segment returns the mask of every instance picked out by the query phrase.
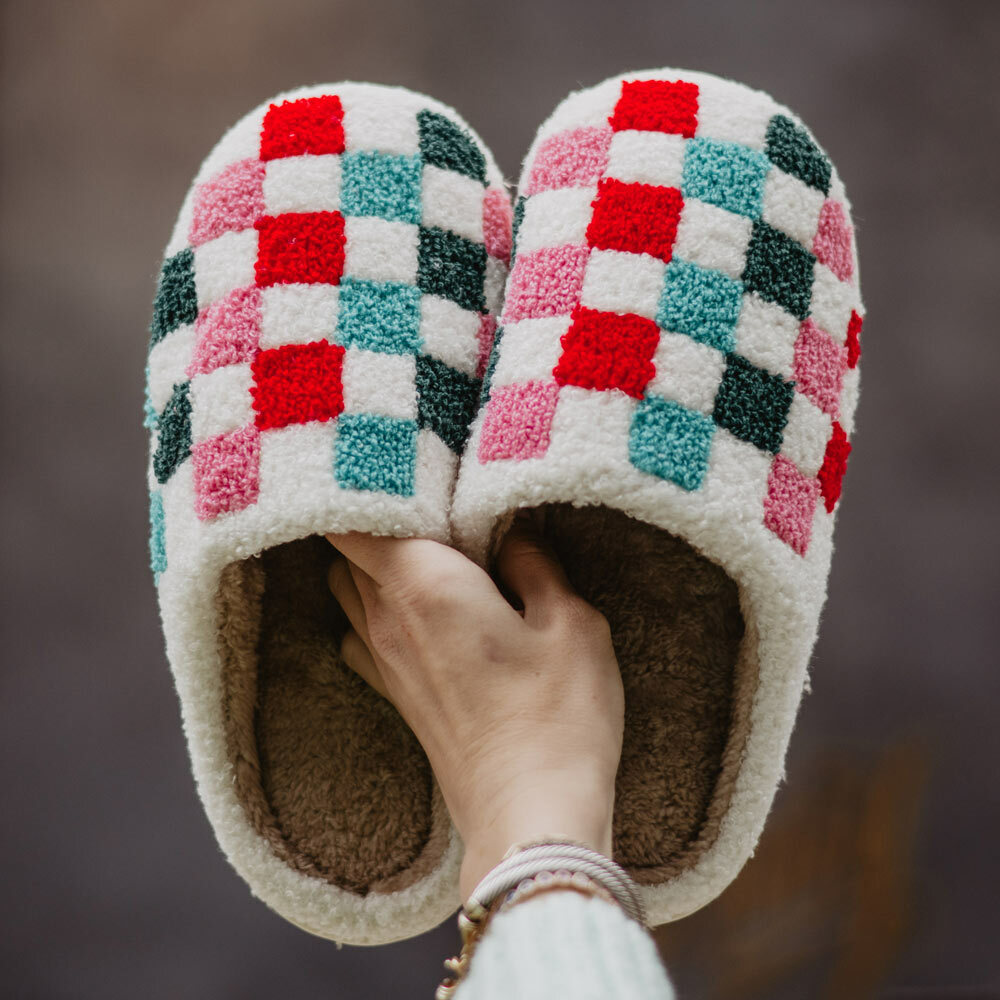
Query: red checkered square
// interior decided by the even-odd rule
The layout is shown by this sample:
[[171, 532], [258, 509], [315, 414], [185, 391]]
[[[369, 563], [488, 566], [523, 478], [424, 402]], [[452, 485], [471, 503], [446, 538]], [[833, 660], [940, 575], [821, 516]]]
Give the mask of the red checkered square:
[[260, 158], [265, 161], [278, 158], [308, 154], [338, 154], [344, 151], [343, 109], [339, 97], [332, 94], [271, 105], [264, 118], [261, 135]]
[[627, 81], [623, 83], [620, 98], [610, 119], [610, 124], [615, 131], [631, 129], [679, 134], [687, 138], [693, 138], [697, 124], [698, 100], [698, 87], [694, 83], [682, 82], [654, 81]]
[[857, 312], [852, 310], [847, 331], [847, 340], [846, 344], [848, 353], [847, 357], [848, 363], [848, 368], [856, 368], [861, 352], [859, 337], [862, 329], [863, 319]]
[[345, 254], [345, 239], [344, 220], [339, 212], [326, 211], [310, 213], [288, 213], [276, 216], [265, 216], [254, 224], [259, 234], [256, 267], [256, 285], [263, 286], [294, 282], [339, 284], [344, 268]]
[[253, 385], [252, 390], [256, 426], [261, 429], [271, 429], [313, 421], [324, 421], [337, 417], [344, 409], [342, 380], [344, 348], [323, 340], [302, 345], [285, 345], [275, 349], [261, 351], [252, 363]]
[[580, 307], [574, 312], [570, 328], [561, 339], [562, 353], [553, 373], [559, 385], [571, 385], [600, 390], [618, 389], [635, 398], [642, 398], [646, 386], [656, 373], [652, 360], [659, 341], [659, 329], [653, 321], [636, 315], [605, 312]]
[[671, 261], [682, 205], [682, 197], [679, 189], [635, 183], [629, 184], [613, 179], [605, 179], [600, 182], [592, 217], [586, 234], [588, 242], [595, 248], [647, 254], [667, 262]]

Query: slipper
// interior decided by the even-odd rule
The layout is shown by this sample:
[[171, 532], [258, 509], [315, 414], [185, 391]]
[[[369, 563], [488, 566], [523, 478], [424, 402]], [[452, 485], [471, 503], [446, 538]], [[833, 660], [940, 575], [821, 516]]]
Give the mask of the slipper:
[[297, 926], [344, 943], [377, 944], [420, 933], [444, 920], [457, 907], [461, 847], [422, 749], [398, 713], [340, 661], [338, 648], [347, 623], [325, 584], [332, 553], [323, 533], [357, 531], [449, 541], [448, 511], [460, 454], [476, 407], [510, 251], [510, 201], [492, 156], [453, 110], [404, 89], [347, 83], [292, 91], [252, 111], [224, 136], [196, 175], [166, 252], [155, 300], [147, 375], [151, 557], [165, 636], [199, 793], [221, 847], [256, 895]]
[[640, 884], [652, 924], [678, 919], [711, 901], [734, 878], [755, 847], [777, 787], [825, 597], [834, 523], [857, 399], [862, 314], [853, 231], [843, 185], [825, 153], [797, 117], [763, 93], [705, 74], [666, 69], [628, 74], [568, 97], [541, 128], [525, 162], [515, 214], [512, 266], [481, 405], [462, 461], [452, 514], [456, 545], [485, 564], [517, 508], [540, 508], [547, 536], [580, 593], [605, 614], [612, 629], [626, 691], [626, 725], [614, 816], [614, 856]]

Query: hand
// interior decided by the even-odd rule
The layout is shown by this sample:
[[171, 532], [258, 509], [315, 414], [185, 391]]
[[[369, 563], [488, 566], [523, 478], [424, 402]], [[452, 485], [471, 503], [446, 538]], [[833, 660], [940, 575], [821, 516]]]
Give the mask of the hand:
[[461, 874], [461, 891], [464, 899], [514, 842], [538, 839], [566, 839], [580, 842], [610, 856], [614, 784], [622, 746], [624, 693], [607, 623], [602, 615], [575, 593], [553, 555], [544, 547], [528, 520], [518, 518], [499, 551], [497, 568], [501, 582], [524, 608], [515, 611], [485, 571], [453, 549], [428, 540], [380, 538], [356, 533], [326, 536], [342, 555], [333, 561], [328, 585], [352, 623], [341, 645], [345, 662], [395, 705], [424, 748], [466, 849]]

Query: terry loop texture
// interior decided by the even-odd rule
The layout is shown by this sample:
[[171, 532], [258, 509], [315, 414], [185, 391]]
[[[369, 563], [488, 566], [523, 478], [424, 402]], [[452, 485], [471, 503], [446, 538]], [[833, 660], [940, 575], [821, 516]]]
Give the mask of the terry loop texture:
[[664, 882], [642, 886], [652, 924], [679, 918], [709, 902], [735, 877], [753, 849], [776, 791], [825, 597], [835, 516], [857, 403], [862, 316], [854, 235], [842, 182], [825, 154], [795, 115], [765, 94], [706, 74], [668, 69], [631, 73], [569, 96], [541, 128], [525, 161], [516, 208], [512, 266], [481, 405], [460, 472], [453, 512], [456, 543], [482, 562], [511, 509], [563, 502], [609, 507], [673, 534], [725, 570], [739, 588], [745, 650], [759, 665], [742, 753], [738, 753], [728, 801], [713, 840], [685, 869]]
[[404, 89], [348, 83], [289, 91], [251, 112], [225, 135], [199, 170], [167, 248], [154, 305], [147, 373], [146, 424], [150, 431], [149, 485], [152, 563], [171, 668], [175, 675], [198, 790], [222, 848], [256, 894], [292, 922], [321, 935], [356, 944], [379, 943], [430, 929], [456, 908], [460, 846], [454, 833], [435, 869], [399, 891], [354, 893], [297, 869], [276, 854], [239, 799], [227, 742], [216, 601], [225, 567], [296, 539], [328, 532], [356, 531], [449, 540], [448, 512], [458, 461], [478, 400], [510, 250], [510, 206], [501, 176], [482, 143], [450, 108]]

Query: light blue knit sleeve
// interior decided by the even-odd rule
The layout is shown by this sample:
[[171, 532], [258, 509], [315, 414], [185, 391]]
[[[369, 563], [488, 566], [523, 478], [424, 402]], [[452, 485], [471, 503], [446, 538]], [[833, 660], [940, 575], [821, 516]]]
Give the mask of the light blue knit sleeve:
[[589, 898], [574, 891], [552, 891], [519, 903], [494, 917], [472, 957], [467, 976], [455, 993], [454, 1000], [651, 1000], [674, 1000], [674, 993], [651, 936], [616, 905], [598, 898]]

